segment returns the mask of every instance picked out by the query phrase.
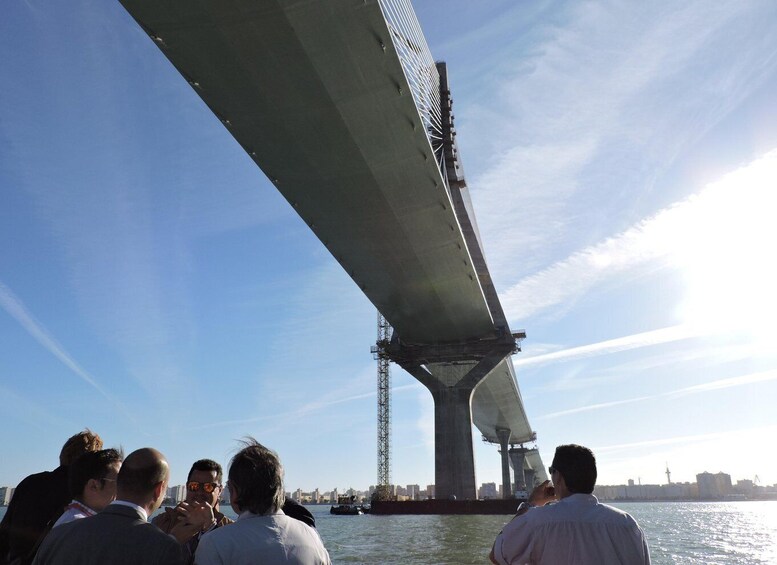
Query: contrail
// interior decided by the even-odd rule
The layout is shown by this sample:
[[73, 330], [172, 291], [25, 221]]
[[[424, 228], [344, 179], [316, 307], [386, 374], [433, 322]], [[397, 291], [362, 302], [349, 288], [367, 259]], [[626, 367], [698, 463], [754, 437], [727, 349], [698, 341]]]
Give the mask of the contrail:
[[566, 361], [578, 358], [583, 358], [609, 354], [654, 345], [672, 342], [699, 336], [706, 332], [697, 327], [685, 324], [667, 327], [595, 343], [531, 357], [514, 358], [513, 362], [515, 367], [542, 364], [557, 361]]
[[683, 396], [689, 394], [722, 389], [768, 381], [777, 379], [777, 369], [726, 378], [657, 394], [594, 404], [546, 414], [537, 418], [539, 420], [549, 419], [567, 415], [632, 403], [658, 398]]
[[[376, 391], [372, 391], [343, 398], [338, 398], [328, 401], [320, 401], [307, 404], [288, 412], [242, 419], [226, 420], [188, 428], [192, 430], [199, 430], [208, 429], [230, 425], [248, 424], [266, 420], [276, 419], [281, 417], [300, 416], [331, 406], [343, 403], [351, 402], [377, 396]], [[409, 384], [391, 388], [392, 393], [418, 388], [423, 385], [417, 384]]]
[[41, 345], [50, 353], [58, 359], [68, 368], [85, 382], [95, 389], [104, 397], [119, 408], [131, 421], [136, 422], [129, 410], [115, 398], [102, 388], [90, 374], [82, 368], [78, 364], [32, 315], [9, 288], [0, 281], [0, 306], [12, 317]]

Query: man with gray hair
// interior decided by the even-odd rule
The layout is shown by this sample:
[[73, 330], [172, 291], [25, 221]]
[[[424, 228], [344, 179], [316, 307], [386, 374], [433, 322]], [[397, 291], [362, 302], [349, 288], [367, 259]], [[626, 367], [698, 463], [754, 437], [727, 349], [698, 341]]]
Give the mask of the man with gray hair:
[[216, 529], [202, 537], [195, 555], [195, 565], [213, 565], [227, 563], [234, 565], [248, 565], [258, 563], [284, 563], [304, 565], [331, 565], [331, 560], [316, 529], [286, 515], [281, 509], [284, 502], [283, 468], [277, 454], [249, 437], [243, 448], [231, 460], [227, 481], [232, 509], [238, 514], [238, 520], [229, 526]]

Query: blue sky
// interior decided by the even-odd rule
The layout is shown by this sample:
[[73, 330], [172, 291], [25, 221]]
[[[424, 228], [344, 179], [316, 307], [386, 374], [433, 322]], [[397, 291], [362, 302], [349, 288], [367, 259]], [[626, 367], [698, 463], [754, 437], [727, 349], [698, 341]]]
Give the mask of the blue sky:
[[[771, 2], [654, 2], [640, 6], [606, 2], [435, 2], [417, 2], [416, 10], [434, 56], [448, 63], [463, 159], [489, 264], [511, 325], [529, 334], [515, 360], [519, 385], [544, 458], [549, 464], [555, 445], [577, 441], [596, 450], [601, 483], [663, 482], [667, 462], [674, 480], [687, 481], [703, 470], [777, 483], [775, 438], [777, 274], [772, 247], [777, 238], [777, 5]], [[368, 349], [375, 339], [375, 310], [258, 169], [117, 2], [7, 2], [0, 24], [0, 168], [0, 485], [14, 485], [28, 473], [53, 468], [63, 439], [88, 425], [110, 445], [158, 447], [170, 458], [174, 482], [182, 482], [192, 460], [208, 456], [226, 463], [241, 437], [249, 433], [281, 453], [289, 489], [367, 488], [376, 478], [376, 368]], [[408, 375], [393, 367], [393, 481], [400, 484], [434, 482], [431, 395]], [[478, 482], [500, 481], [499, 455], [475, 433]]]

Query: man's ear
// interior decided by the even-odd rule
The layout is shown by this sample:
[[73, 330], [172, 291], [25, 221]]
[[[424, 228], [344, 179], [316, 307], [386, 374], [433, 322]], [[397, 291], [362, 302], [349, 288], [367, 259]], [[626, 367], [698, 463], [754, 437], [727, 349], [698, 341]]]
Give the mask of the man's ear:
[[103, 481], [97, 479], [91, 478], [93, 479], [89, 479], [86, 485], [85, 490], [96, 491], [100, 491], [104, 485]]
[[159, 498], [165, 490], [165, 481], [160, 481], [162, 482], [157, 483], [154, 488], [154, 500], [158, 500]]

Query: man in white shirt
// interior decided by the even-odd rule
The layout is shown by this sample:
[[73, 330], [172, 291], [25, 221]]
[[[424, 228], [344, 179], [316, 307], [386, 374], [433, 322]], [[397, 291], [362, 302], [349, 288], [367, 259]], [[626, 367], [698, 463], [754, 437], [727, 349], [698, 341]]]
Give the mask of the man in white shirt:
[[597, 476], [595, 457], [589, 449], [578, 445], [564, 445], [557, 447], [553, 463], [549, 469], [553, 485], [546, 481], [534, 489], [527, 503], [522, 503], [516, 516], [498, 535], [489, 556], [492, 562], [499, 565], [516, 564], [549, 565], [561, 564], [574, 565], [650, 565], [650, 558], [647, 543], [640, 527], [629, 514], [599, 502], [592, 494]]
[[115, 449], [106, 449], [98, 451], [87, 452], [82, 455], [69, 467], [69, 489], [73, 499], [64, 512], [54, 524], [53, 528], [75, 520], [92, 516], [106, 507], [116, 498], [116, 481], [124, 455]]
[[213, 530], [202, 537], [195, 554], [195, 565], [215, 565], [225, 563], [233, 565], [250, 565], [261, 563], [311, 565], [331, 565], [331, 560], [316, 529], [285, 514], [281, 509], [284, 502], [283, 469], [277, 454], [250, 438], [244, 448], [234, 456], [230, 464], [228, 485], [232, 509], [240, 516], [235, 523]]

